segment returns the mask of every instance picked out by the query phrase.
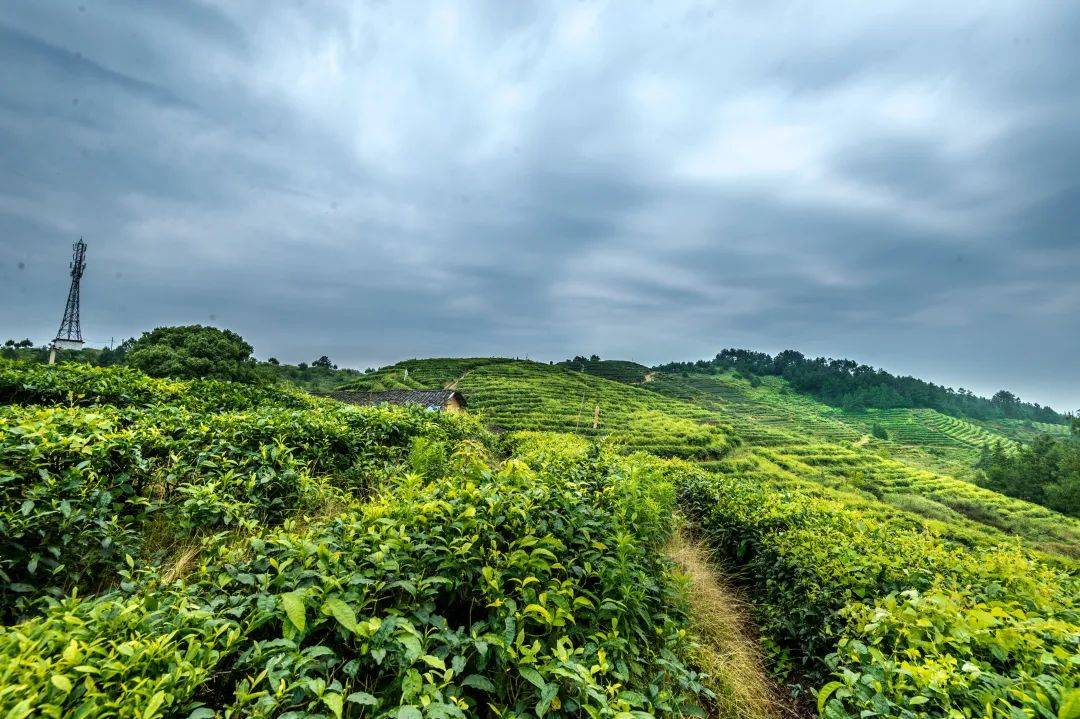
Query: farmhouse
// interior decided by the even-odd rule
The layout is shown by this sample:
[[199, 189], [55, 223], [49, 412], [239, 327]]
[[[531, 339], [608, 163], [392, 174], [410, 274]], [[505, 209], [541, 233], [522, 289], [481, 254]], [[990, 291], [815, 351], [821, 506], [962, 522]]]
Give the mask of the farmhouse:
[[374, 405], [384, 403], [399, 405], [417, 405], [435, 411], [461, 412], [467, 405], [464, 396], [455, 390], [395, 390], [380, 392], [372, 392], [340, 390], [330, 392], [325, 395], [339, 401], [360, 405]]

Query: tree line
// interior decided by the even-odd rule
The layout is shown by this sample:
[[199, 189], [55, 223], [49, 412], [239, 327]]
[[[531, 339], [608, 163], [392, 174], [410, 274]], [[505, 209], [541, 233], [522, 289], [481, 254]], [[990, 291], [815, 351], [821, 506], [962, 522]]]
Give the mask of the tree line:
[[950, 415], [986, 419], [1015, 419], [1053, 423], [1069, 423], [1073, 418], [1049, 407], [1023, 401], [1013, 393], [1002, 389], [989, 400], [963, 388], [954, 389], [909, 376], [897, 376], [885, 371], [847, 359], [810, 358], [795, 350], [786, 350], [775, 355], [743, 349], [729, 348], [719, 353], [712, 359], [693, 362], [675, 362], [655, 367], [659, 371], [668, 373], [734, 371], [749, 376], [781, 376], [798, 391], [811, 395], [828, 404], [849, 410], [907, 408], [930, 408]]
[[[254, 358], [252, 345], [235, 332], [199, 325], [158, 328], [105, 349], [87, 348], [58, 350], [59, 361], [84, 363], [97, 366], [126, 365], [138, 369], [151, 376], [186, 379], [205, 378], [259, 384], [285, 380], [312, 391], [325, 391], [336, 387], [348, 379], [362, 373], [351, 369], [341, 369], [323, 354], [309, 364], [287, 365], [272, 357], [261, 363]], [[0, 356], [43, 363], [48, 361], [49, 346], [34, 347], [33, 341], [8, 339], [0, 348]]]
[[999, 444], [984, 447], [977, 467], [983, 471], [985, 479], [981, 484], [997, 492], [1036, 503], [1075, 517], [1080, 517], [1080, 421], [1074, 420], [1072, 424], [1072, 435], [1068, 438], [1056, 438], [1043, 434], [1014, 453], [1007, 451]]

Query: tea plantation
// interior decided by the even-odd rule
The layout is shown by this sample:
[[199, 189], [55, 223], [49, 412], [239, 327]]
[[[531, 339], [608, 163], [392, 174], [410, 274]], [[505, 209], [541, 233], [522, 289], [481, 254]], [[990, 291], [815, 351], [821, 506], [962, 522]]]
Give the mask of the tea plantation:
[[525, 361], [504, 360], [484, 362], [480, 360], [414, 360], [390, 367], [347, 386], [356, 390], [388, 385], [387, 378], [404, 376], [404, 369], [409, 368], [408, 379], [416, 389], [426, 380], [429, 387], [439, 388], [451, 383], [468, 398], [469, 407], [500, 431], [532, 430], [574, 433], [592, 437], [603, 437], [628, 449], [643, 450], [659, 456], [708, 460], [721, 458], [735, 446], [732, 428], [706, 409], [564, 367]]
[[[724, 428], [730, 450], [713, 459], [667, 445], [665, 455], [696, 461], [679, 482], [682, 509], [698, 535], [706, 538], [755, 603], [753, 611], [776, 671], [789, 685], [814, 690], [815, 708], [828, 716], [1076, 716], [1078, 661], [1076, 556], [1080, 553], [1080, 523], [1050, 510], [992, 492], [948, 473], [949, 467], [965, 468], [983, 442], [1014, 442], [981, 426], [927, 411], [886, 412], [885, 423], [913, 428], [882, 441], [869, 435], [881, 413], [847, 413], [785, 389], [782, 380], [771, 378], [755, 383], [730, 375], [655, 375], [647, 384], [631, 380], [620, 389], [591, 369], [563, 371], [534, 363], [503, 363], [472, 368], [456, 385], [489, 421], [506, 430], [542, 430], [612, 438], [626, 451], [651, 448], [630, 429], [630, 416], [646, 406], [657, 413]], [[595, 431], [579, 408], [597, 404], [608, 423]], [[1031, 654], [1018, 651], [1030, 642]]]
[[[734, 427], [743, 447], [733, 456], [715, 466], [720, 469], [734, 460], [743, 464], [743, 472], [767, 480], [807, 479], [841, 490], [853, 491], [932, 520], [943, 520], [956, 527], [967, 527], [989, 536], [1002, 532], [1016, 536], [1044, 551], [1080, 557], [1080, 522], [1043, 507], [999, 494], [967, 481], [978, 455], [977, 442], [998, 442], [1007, 447], [1016, 443], [1012, 439], [927, 409], [848, 413], [789, 390], [779, 378], [766, 378], [758, 386], [732, 375], [657, 376], [646, 389], [711, 409], [720, 420]], [[882, 440], [872, 437], [871, 430], [885, 415], [899, 418], [885, 426], [911, 428]], [[947, 422], [951, 435], [937, 428]]]
[[[410, 360], [349, 381], [357, 389], [456, 387], [471, 408], [465, 415], [338, 404], [285, 387], [154, 379], [128, 369], [0, 363], [0, 717], [178, 717], [391, 717], [398, 719], [485, 717], [777, 717], [807, 714], [840, 717], [1080, 717], [1080, 590], [1077, 523], [1049, 510], [982, 489], [946, 471], [997, 433], [993, 427], [912, 414], [942, 443], [921, 445], [920, 434], [874, 439], [869, 428], [883, 418], [847, 414], [785, 390], [781, 383], [712, 375], [643, 375], [628, 363], [592, 371], [522, 360]], [[776, 705], [738, 704], [740, 675], [698, 642], [710, 618], [688, 600], [692, 586], [664, 552], [676, 534], [702, 544], [753, 622], [747, 636], [762, 652], [771, 676], [756, 677]]]

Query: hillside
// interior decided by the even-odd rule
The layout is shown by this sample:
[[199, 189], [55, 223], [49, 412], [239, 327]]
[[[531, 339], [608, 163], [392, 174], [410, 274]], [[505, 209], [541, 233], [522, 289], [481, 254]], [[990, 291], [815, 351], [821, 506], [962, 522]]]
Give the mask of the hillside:
[[452, 386], [465, 394], [471, 408], [500, 431], [527, 430], [566, 432], [592, 437], [602, 437], [631, 449], [642, 450], [661, 456], [694, 459], [718, 459], [731, 450], [734, 443], [732, 430], [708, 410], [617, 382], [602, 379], [564, 367], [519, 360], [441, 360], [411, 361], [383, 369], [345, 386], [354, 389], [392, 388], [402, 384], [414, 388], [436, 388]]
[[718, 374], [736, 372], [747, 378], [781, 377], [794, 389], [832, 406], [852, 410], [873, 408], [884, 409], [904, 408], [933, 409], [952, 416], [982, 420], [1017, 419], [1026, 421], [1068, 425], [1072, 418], [1047, 407], [1022, 400], [1008, 390], [1000, 390], [991, 398], [981, 397], [968, 390], [950, 388], [910, 376], [901, 376], [847, 359], [809, 358], [796, 350], [786, 350], [774, 356], [750, 350], [730, 348], [720, 352], [712, 359], [693, 362], [675, 362], [653, 368], [668, 374]]
[[[504, 359], [411, 360], [348, 380], [353, 389], [456, 387], [470, 402], [467, 415], [337, 404], [285, 386], [154, 379], [129, 369], [0, 361], [0, 524], [0, 717], [56, 716], [203, 719], [231, 716], [454, 718], [470, 716], [604, 717], [614, 719], [655, 716], [782, 717], [798, 709], [830, 717], [1075, 716], [1080, 629], [1077, 522], [1042, 507], [996, 494], [948, 473], [997, 436], [989, 425], [948, 423], [929, 413], [845, 412], [791, 390], [780, 377], [753, 381], [731, 374], [644, 374], [629, 366], [578, 368]], [[875, 424], [891, 428], [887, 440], [870, 436]]]
[[[945, 522], [952, 532], [963, 531], [1004, 540], [1003, 534], [1015, 535], [1047, 552], [1080, 555], [1080, 522], [1047, 509], [986, 490], [965, 480], [978, 456], [980, 441], [1014, 442], [978, 426], [927, 410], [848, 413], [791, 390], [780, 377], [753, 383], [733, 375], [688, 375], [656, 373], [649, 383], [629, 384], [607, 380], [590, 371], [523, 361], [475, 359], [412, 361], [382, 369], [347, 386], [357, 388], [388, 386], [408, 368], [410, 387], [440, 387], [452, 384], [467, 396], [470, 407], [497, 429], [566, 432], [604, 439], [628, 451], [643, 450], [657, 455], [702, 461], [708, 469], [745, 475], [781, 483], [810, 481], [838, 490], [863, 496], [915, 514], [924, 522]], [[889, 441], [870, 437], [873, 423], [891, 428]], [[598, 427], [592, 427], [597, 406], [600, 410]]]
[[[613, 441], [623, 452], [649, 447], [650, 435], [635, 436], [634, 418], [643, 410], [660, 422], [664, 415], [723, 429], [729, 450], [716, 457], [700, 456], [689, 443], [665, 443], [664, 452], [694, 461], [708, 476], [685, 485], [683, 508], [751, 595], [762, 599], [753, 607], [774, 669], [790, 681], [815, 683], [850, 660], [863, 667], [839, 683], [826, 684], [822, 707], [841, 717], [839, 706], [891, 706], [878, 694], [863, 694], [857, 683], [887, 673], [890, 660], [874, 652], [846, 654], [842, 647], [882, 642], [884, 636], [863, 635], [838, 617], [871, 613], [923, 616], [931, 627], [945, 620], [927, 615], [948, 600], [960, 615], [995, 600], [984, 592], [995, 583], [1066, 568], [1071, 578], [1080, 545], [1080, 523], [1047, 509], [986, 490], [953, 474], [967, 474], [983, 443], [1014, 441], [981, 425], [927, 410], [849, 412], [817, 402], [776, 376], [749, 380], [730, 374], [654, 373], [649, 382], [618, 383], [603, 378], [602, 362], [575, 368], [506, 361], [484, 364], [474, 358], [467, 370], [446, 359], [411, 365], [409, 376], [454, 383], [484, 419], [504, 430], [566, 432]], [[910, 645], [907, 638], [894, 646], [896, 652], [937, 652], [931, 645]], [[583, 408], [598, 405], [605, 422], [593, 429]], [[1076, 586], [1070, 577], [1062, 589], [1075, 605]], [[870, 434], [874, 425], [883, 425], [890, 437], [878, 440]], [[920, 716], [910, 699], [899, 715]], [[899, 621], [885, 632], [898, 632], [905, 625]], [[380, 372], [389, 376], [402, 370], [393, 366]], [[822, 587], [832, 587], [825, 597], [815, 598]], [[836, 644], [837, 634], [851, 637]]]

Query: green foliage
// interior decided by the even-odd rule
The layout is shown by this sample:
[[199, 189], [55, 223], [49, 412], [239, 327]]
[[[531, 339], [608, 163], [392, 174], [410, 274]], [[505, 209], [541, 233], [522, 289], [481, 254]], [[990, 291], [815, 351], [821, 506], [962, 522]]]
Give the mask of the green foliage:
[[[850, 413], [819, 403], [775, 376], [659, 372], [637, 386], [569, 368], [508, 359], [410, 360], [350, 379], [359, 386], [458, 387], [483, 417], [390, 408], [360, 408], [314, 398], [286, 386], [152, 378], [131, 369], [0, 362], [0, 539], [0, 717], [391, 717], [398, 719], [534, 716], [609, 719], [703, 715], [716, 709], [694, 662], [694, 645], [679, 584], [662, 554], [677, 514], [743, 582], [774, 669], [816, 695], [826, 717], [1067, 717], [1076, 712], [1080, 624], [1076, 562], [1037, 551], [1074, 552], [1080, 533], [1076, 520], [937, 471], [999, 441], [998, 425], [969, 423], [925, 408]], [[497, 447], [482, 421], [503, 429]], [[1026, 452], [1017, 442], [1001, 453], [1008, 459]], [[878, 422], [889, 438], [866, 442]]]
[[969, 457], [972, 451], [997, 442], [1011, 449], [1018, 447], [1018, 443], [974, 423], [946, 415], [931, 409], [895, 409], [891, 410], [869, 410], [863, 415], [855, 415], [853, 419], [862, 417], [883, 427], [894, 442], [918, 447], [951, 450], [959, 450], [954, 456]]
[[[0, 568], [4, 573], [4, 612], [21, 620], [0, 630], [0, 716], [164, 717], [268, 716], [355, 717], [374, 713], [421, 719], [471, 715], [604, 716], [658, 714], [703, 716], [710, 694], [688, 662], [692, 647], [682, 600], [660, 548], [672, 529], [674, 494], [663, 464], [645, 455], [629, 458], [547, 437], [517, 438], [523, 459], [492, 464], [489, 437], [474, 417], [390, 407], [362, 408], [300, 397], [291, 391], [218, 382], [156, 380], [129, 370], [63, 366], [48, 368], [15, 363], [3, 366], [7, 396], [27, 403], [0, 408]], [[195, 539], [195, 555], [154, 550], [154, 536]]]
[[248, 385], [239, 383], [200, 379], [187, 381], [152, 378], [137, 370], [121, 366], [100, 368], [78, 363], [66, 363], [50, 366], [21, 361], [0, 360], [0, 404], [60, 404], [77, 406], [110, 405], [121, 407], [148, 407], [163, 403], [198, 411], [223, 411], [240, 410], [266, 405], [301, 408], [314, 406], [316, 402], [306, 394], [282, 385]]
[[1080, 517], [1080, 441], [1074, 438], [1056, 439], [1045, 435], [1038, 438], [1031, 444], [1009, 453], [997, 444], [980, 458], [979, 467], [985, 471], [985, 485], [995, 491], [1047, 506], [1055, 510], [1074, 517]]
[[682, 505], [703, 536], [731, 563], [742, 566], [757, 602], [756, 615], [781, 671], [795, 670], [813, 683], [823, 684], [831, 673], [836, 680], [821, 687], [819, 705], [828, 717], [888, 716], [903, 717], [974, 716], [1057, 716], [1066, 696], [1074, 688], [1080, 650], [1080, 612], [1076, 601], [1080, 588], [1074, 575], [1016, 549], [983, 544], [973, 550], [926, 531], [914, 529], [902, 518], [796, 492], [782, 492], [734, 478], [697, 476], [682, 484]]
[[290, 383], [310, 392], [327, 392], [337, 388], [344, 384], [362, 377], [362, 373], [357, 370], [344, 368], [339, 369], [315, 366], [302, 365], [288, 365], [269, 360], [260, 369], [269, 377]]
[[890, 438], [887, 429], [879, 423], [874, 423], [872, 427], [871, 433], [873, 437], [882, 440], [887, 440]]
[[498, 360], [483, 362], [479, 360], [411, 360], [366, 376], [363, 382], [350, 384], [351, 388], [372, 390], [377, 386], [388, 387], [405, 380], [419, 388], [435, 388], [456, 380], [456, 388], [466, 396], [470, 410], [475, 411], [500, 430], [566, 432], [607, 439], [629, 451], [646, 451], [658, 456], [718, 460], [737, 444], [730, 426], [718, 420], [715, 415], [685, 402], [672, 400], [633, 386], [600, 378], [570, 368], [527, 361]]
[[254, 382], [261, 376], [252, 357], [252, 347], [234, 332], [200, 325], [160, 327], [144, 334], [131, 345], [126, 355], [126, 363], [152, 376], [159, 377], [213, 379], [246, 382]]
[[658, 549], [670, 532], [673, 494], [658, 465], [589, 454], [583, 459], [568, 456], [533, 468], [514, 460], [493, 472], [481, 454], [467, 446], [452, 458], [447, 476], [429, 483], [406, 475], [383, 498], [302, 531], [290, 526], [216, 551], [184, 582], [156, 583], [128, 574], [132, 588], [89, 599], [58, 602], [40, 617], [0, 632], [0, 676], [8, 690], [0, 695], [0, 711], [40, 715], [63, 715], [79, 709], [81, 716], [210, 716], [217, 710], [245, 716], [359, 716], [366, 711], [399, 716], [458, 717], [480, 713], [547, 716], [616, 716], [624, 712], [701, 715], [709, 694], [683, 660], [689, 647], [683, 605]]
[[385, 391], [395, 389], [443, 389], [477, 368], [511, 362], [512, 360], [500, 358], [436, 358], [406, 360], [373, 372], [366, 373], [363, 377], [348, 382], [339, 388], [367, 391]]
[[[830, 407], [801, 394], [785, 391], [786, 381], [768, 376], [759, 388], [730, 375], [689, 374], [685, 377], [659, 374], [647, 386], [649, 390], [689, 401], [714, 413], [718, 420], [730, 424], [744, 444], [741, 452], [730, 459], [707, 463], [709, 467], [743, 476], [788, 485], [794, 480], [810, 480], [826, 486], [871, 496], [904, 511], [917, 505], [931, 510], [926, 517], [939, 518], [944, 511], [953, 527], [986, 538], [1002, 540], [1001, 532], [1018, 535], [1041, 549], [1073, 556], [1080, 556], [1080, 524], [1072, 518], [984, 488], [954, 476], [959, 471], [970, 472], [980, 442], [1019, 446], [983, 429], [930, 410], [884, 410], [852, 414]], [[868, 420], [880, 421], [889, 433], [888, 456], [872, 446], [863, 446], [861, 437], [872, 428]], [[948, 422], [950, 435], [935, 427], [938, 421]]]
[[642, 383], [649, 371], [648, 367], [634, 362], [618, 360], [601, 360], [594, 355], [588, 359], [580, 356], [558, 363], [558, 366], [587, 373], [601, 378], [627, 383]]
[[409, 464], [413, 471], [424, 478], [432, 480], [445, 476], [447, 465], [447, 448], [444, 443], [424, 436], [417, 436], [412, 439], [409, 455]]
[[[436, 441], [459, 441], [466, 436], [484, 436], [473, 419], [398, 408], [359, 408], [306, 398], [274, 389], [211, 381], [173, 382], [148, 378], [128, 369], [14, 364], [3, 368], [4, 385], [20, 397], [74, 396], [88, 408], [15, 406], [0, 410], [0, 616], [27, 611], [31, 601], [45, 594], [57, 596], [74, 587], [92, 589], [114, 578], [126, 555], [144, 554], [147, 534], [161, 524], [182, 535], [278, 524], [291, 514], [331, 500], [343, 489], [363, 495], [374, 477], [404, 457], [413, 438], [422, 434]], [[117, 398], [131, 404], [121, 408], [96, 403]]]

